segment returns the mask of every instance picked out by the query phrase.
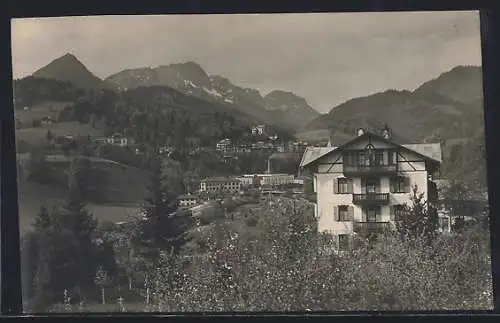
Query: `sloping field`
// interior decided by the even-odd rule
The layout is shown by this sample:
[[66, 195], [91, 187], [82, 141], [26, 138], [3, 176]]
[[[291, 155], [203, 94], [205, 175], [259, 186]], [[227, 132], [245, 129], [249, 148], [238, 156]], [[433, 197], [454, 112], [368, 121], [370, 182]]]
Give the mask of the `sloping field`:
[[98, 137], [103, 135], [103, 132], [99, 129], [94, 129], [88, 124], [81, 124], [78, 122], [63, 122], [59, 123], [54, 123], [49, 125], [45, 125], [37, 128], [32, 128], [16, 129], [16, 138], [18, 141], [22, 141], [30, 145], [37, 146], [42, 146], [47, 144], [46, 135], [49, 129], [54, 135], [58, 135], [62, 136], [66, 135], [79, 136], [77, 135], [84, 136], [90, 135], [94, 137]]
[[[18, 185], [18, 199], [19, 209], [20, 227], [21, 235], [30, 230], [33, 222], [42, 205], [50, 209], [54, 204], [62, 203], [65, 199], [67, 194], [67, 190], [26, 181], [21, 181]], [[117, 222], [130, 220], [137, 212], [140, 207], [132, 205], [111, 205], [105, 204], [101, 205], [93, 204], [88, 204], [87, 209], [92, 212], [95, 218], [100, 221], [106, 221]]]
[[16, 109], [14, 113], [19, 120], [22, 124], [28, 123], [32, 123], [33, 120], [38, 119], [49, 116], [55, 119], [60, 111], [64, 110], [64, 108], [73, 104], [72, 102], [48, 101], [32, 106], [29, 110], [20, 109]]

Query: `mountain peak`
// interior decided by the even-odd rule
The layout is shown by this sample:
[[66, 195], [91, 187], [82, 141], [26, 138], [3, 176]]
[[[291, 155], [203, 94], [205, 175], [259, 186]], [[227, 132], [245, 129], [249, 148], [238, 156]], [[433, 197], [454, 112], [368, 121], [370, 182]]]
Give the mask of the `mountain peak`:
[[68, 52], [36, 71], [32, 75], [32, 77], [53, 79], [65, 82], [70, 82], [82, 88], [103, 88], [103, 82], [89, 71], [83, 63], [73, 54]]
[[318, 112], [313, 109], [301, 98], [290, 92], [277, 91], [269, 96], [271, 99], [264, 98], [258, 90], [253, 88], [243, 88], [232, 83], [228, 78], [218, 75], [208, 75], [200, 65], [193, 61], [186, 61], [161, 66], [151, 69], [140, 68], [131, 70], [126, 70], [110, 76], [105, 80], [123, 89], [131, 89], [139, 87], [162, 86], [167, 86], [189, 95], [216, 102], [221, 102], [270, 124], [278, 124], [293, 127], [301, 126], [306, 122], [317, 116]]
[[162, 66], [165, 68], [175, 69], [179, 69], [190, 73], [195, 73], [203, 75], [207, 77], [208, 77], [207, 73], [204, 70], [199, 64], [193, 61], [185, 61], [187, 62], [175, 63], [171, 64], [167, 66]]
[[77, 57], [72, 53], [70, 52], [68, 52], [66, 53], [59, 58], [62, 59], [69, 59], [78, 61]]

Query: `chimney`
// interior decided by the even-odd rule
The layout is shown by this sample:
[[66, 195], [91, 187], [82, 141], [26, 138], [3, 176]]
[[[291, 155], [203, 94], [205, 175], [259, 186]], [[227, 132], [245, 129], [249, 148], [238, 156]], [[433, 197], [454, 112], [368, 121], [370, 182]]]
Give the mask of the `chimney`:
[[385, 139], [390, 140], [391, 138], [391, 133], [389, 128], [386, 122], [385, 125], [382, 131], [382, 135]]

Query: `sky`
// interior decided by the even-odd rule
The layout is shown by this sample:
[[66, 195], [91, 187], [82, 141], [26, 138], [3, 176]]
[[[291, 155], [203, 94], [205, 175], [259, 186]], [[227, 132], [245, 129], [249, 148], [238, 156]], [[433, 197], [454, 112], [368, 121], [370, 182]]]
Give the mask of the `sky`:
[[275, 89], [293, 92], [305, 98], [312, 107], [322, 113], [349, 99], [391, 89], [414, 89], [423, 83], [458, 65], [481, 65], [479, 15], [477, 11], [440, 12], [325, 13], [289, 14], [197, 15], [61, 17], [54, 18], [25, 18], [12, 20], [12, 58], [14, 79], [29, 75], [52, 60], [70, 51], [96, 76], [103, 78], [125, 69], [164, 65], [195, 60], [207, 73], [225, 76], [238, 86], [258, 89], [263, 95]]

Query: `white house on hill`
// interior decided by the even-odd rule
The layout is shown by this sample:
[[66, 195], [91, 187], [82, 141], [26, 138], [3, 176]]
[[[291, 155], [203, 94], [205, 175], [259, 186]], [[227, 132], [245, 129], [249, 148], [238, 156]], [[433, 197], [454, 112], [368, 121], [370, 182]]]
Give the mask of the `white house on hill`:
[[441, 162], [441, 151], [440, 144], [415, 144], [401, 145], [392, 141], [387, 128], [382, 136], [359, 129], [355, 138], [339, 147], [307, 147], [300, 164], [301, 169], [309, 169], [313, 174], [313, 186], [317, 196], [317, 202], [315, 208], [319, 231], [332, 233], [337, 240], [339, 249], [349, 249], [354, 235], [365, 236], [370, 233], [380, 233], [391, 227], [398, 218], [398, 210], [404, 204], [410, 202], [412, 188], [416, 185], [420, 194], [424, 193], [427, 201], [432, 202], [437, 199], [436, 185], [433, 181]]

